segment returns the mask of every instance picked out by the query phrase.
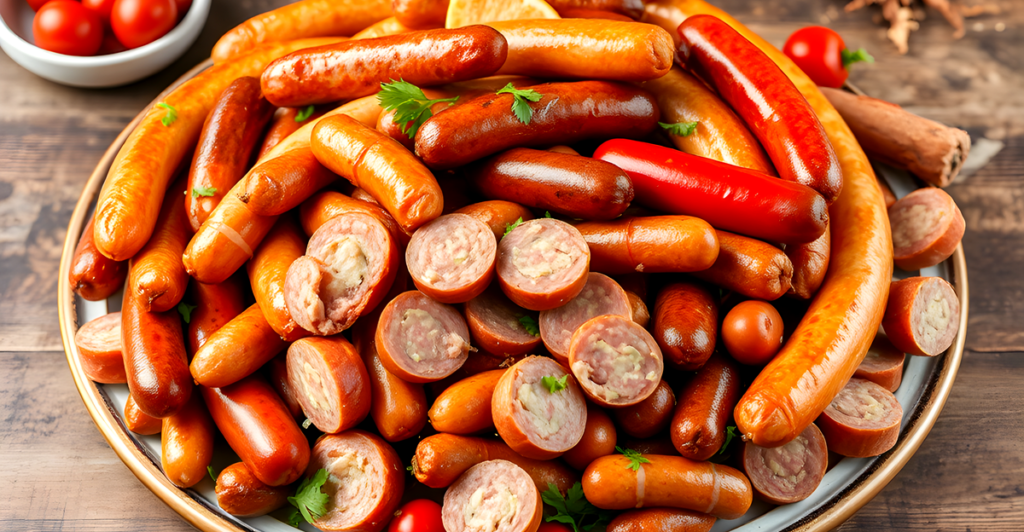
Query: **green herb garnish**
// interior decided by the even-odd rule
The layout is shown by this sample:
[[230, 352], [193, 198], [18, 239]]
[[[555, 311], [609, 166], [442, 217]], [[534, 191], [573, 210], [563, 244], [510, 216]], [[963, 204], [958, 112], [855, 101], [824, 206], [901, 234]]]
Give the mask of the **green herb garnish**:
[[658, 122], [658, 125], [669, 132], [670, 134], [678, 136], [687, 136], [693, 133], [700, 122], [695, 121], [693, 122], [668, 123]]
[[165, 127], [168, 127], [177, 120], [178, 115], [176, 109], [172, 106], [166, 103], [161, 102], [157, 104], [157, 107], [163, 108], [167, 111], [164, 117], [162, 117], [161, 122]]
[[543, 95], [532, 89], [517, 89], [509, 82], [504, 88], [497, 90], [497, 94], [503, 94], [505, 93], [512, 94], [514, 98], [512, 106], [512, 111], [521, 122], [528, 125], [532, 117], [532, 109], [527, 102], [538, 102]]
[[447, 103], [451, 104], [458, 100], [458, 96], [450, 98], [432, 100], [427, 98], [421, 89], [410, 83], [401, 80], [395, 81], [393, 79], [391, 83], [382, 83], [378, 98], [383, 110], [396, 110], [393, 121], [398, 124], [403, 124], [401, 131], [412, 139], [421, 125], [432, 116], [432, 105], [439, 103]]
[[627, 468], [637, 472], [640, 468], [642, 464], [651, 462], [646, 458], [640, 452], [632, 449], [623, 449], [620, 447], [616, 446], [616, 451], [624, 455], [631, 461]]

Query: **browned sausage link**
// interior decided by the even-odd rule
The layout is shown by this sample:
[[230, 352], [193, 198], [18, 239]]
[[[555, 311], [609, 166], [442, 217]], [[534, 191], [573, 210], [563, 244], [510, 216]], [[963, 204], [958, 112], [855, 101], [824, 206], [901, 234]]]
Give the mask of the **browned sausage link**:
[[787, 295], [801, 299], [810, 299], [817, 291], [823, 281], [828, 268], [831, 246], [830, 230], [826, 229], [822, 236], [812, 242], [804, 244], [786, 244], [785, 253], [792, 263], [794, 269], [790, 288]]
[[610, 220], [619, 216], [629, 205], [633, 198], [632, 182], [625, 172], [611, 164], [586, 157], [524, 148], [515, 148], [480, 162], [469, 169], [468, 173], [485, 197], [516, 202], [533, 208], [552, 211], [574, 218], [593, 220]]
[[440, 432], [455, 434], [473, 434], [495, 429], [491, 413], [491, 400], [497, 383], [506, 370], [497, 369], [470, 376], [452, 385], [439, 395], [428, 412], [428, 418], [433, 428]]
[[690, 272], [708, 269], [719, 257], [719, 244], [716, 232], [706, 221], [694, 217], [677, 215], [626, 218], [605, 222], [586, 222], [576, 226], [587, 242], [592, 254], [591, 265], [592, 270], [610, 274], [621, 274], [635, 272], [649, 273]]
[[242, 275], [237, 275], [222, 283], [216, 284], [205, 284], [197, 282], [191, 282], [189, 287], [187, 301], [195, 306], [190, 315], [187, 337], [190, 355], [194, 355], [202, 344], [215, 332], [245, 310], [244, 298], [247, 296]]
[[247, 169], [251, 154], [274, 111], [273, 107], [262, 97], [259, 78], [247, 76], [237, 79], [221, 93], [205, 122], [193, 159], [189, 174], [186, 198], [186, 210], [193, 232], [197, 230], [236, 182], [242, 177]]
[[560, 13], [566, 10], [579, 9], [605, 11], [622, 14], [632, 19], [638, 19], [643, 15], [644, 7], [642, 0], [550, 0], [548, 3]]
[[466, 214], [478, 219], [490, 228], [495, 235], [496, 239], [500, 240], [512, 224], [519, 220], [527, 221], [533, 219], [533, 213], [521, 205], [510, 201], [498, 200], [490, 200], [465, 206], [453, 212]]
[[677, 455], [678, 453], [669, 436], [660, 436], [655, 438], [643, 439], [630, 438], [624, 439], [620, 442], [620, 448], [636, 451], [644, 455]]
[[645, 400], [635, 405], [626, 408], [611, 410], [618, 427], [628, 435], [638, 438], [650, 438], [662, 432], [668, 425], [676, 405], [676, 397], [668, 383], [662, 380], [652, 394]]
[[632, 18], [610, 11], [593, 9], [571, 8], [557, 9], [562, 19], [602, 19], [626, 22], [633, 22]]
[[614, 137], [639, 138], [653, 130], [660, 115], [654, 98], [645, 91], [625, 84], [600, 81], [579, 82], [542, 84], [530, 87], [543, 96], [539, 101], [529, 103], [532, 113], [529, 125], [520, 121], [512, 111], [513, 98], [512, 94], [495, 94], [482, 96], [439, 113], [426, 121], [416, 133], [416, 152], [430, 168], [443, 169], [458, 167], [509, 148], [520, 146], [539, 146], [574, 142], [587, 139]]
[[153, 312], [162, 312], [173, 309], [181, 300], [185, 293], [189, 278], [181, 259], [182, 254], [191, 237], [191, 233], [180, 196], [185, 186], [185, 179], [179, 179], [168, 189], [152, 235], [147, 243], [131, 261], [131, 277], [127, 291], [135, 297], [146, 310]]
[[602, 456], [606, 456], [614, 453], [617, 442], [617, 434], [615, 426], [605, 409], [588, 402], [587, 409], [587, 420], [584, 434], [579, 443], [563, 455], [564, 461], [576, 470], [583, 471], [594, 460]]
[[606, 532], [647, 532], [651, 531], [670, 532], [709, 532], [716, 521], [716, 517], [690, 510], [666, 508], [651, 508], [627, 511], [621, 514], [609, 523]]
[[243, 462], [238, 462], [227, 467], [217, 476], [215, 489], [218, 506], [229, 514], [239, 517], [254, 517], [264, 515], [285, 505], [291, 492], [290, 488], [286, 486], [273, 487], [265, 484], [259, 480]]
[[191, 373], [196, 382], [205, 386], [218, 388], [230, 385], [255, 372], [285, 348], [286, 344], [270, 326], [259, 306], [254, 304], [211, 335], [203, 345], [196, 352], [190, 366]]
[[688, 282], [677, 282], [665, 286], [659, 293], [655, 302], [652, 333], [662, 350], [668, 364], [678, 369], [691, 371], [700, 368], [714, 353], [718, 331], [718, 300], [707, 287], [700, 283]]
[[302, 408], [297, 399], [296, 391], [292, 389], [288, 379], [286, 362], [287, 358], [287, 352], [282, 352], [276, 356], [264, 366], [267, 379], [285, 404], [293, 417], [298, 418], [303, 415]]
[[385, 226], [400, 249], [404, 249], [409, 240], [410, 234], [404, 232], [391, 215], [377, 204], [359, 200], [334, 191], [324, 191], [312, 197], [301, 205], [299, 217], [304, 232], [310, 236], [325, 223], [331, 219], [349, 212], [360, 212], [373, 216]]
[[89, 301], [102, 301], [113, 294], [123, 287], [127, 275], [128, 265], [127, 261], [115, 261], [104, 256], [96, 247], [94, 239], [94, 218], [90, 217], [76, 247], [69, 270], [69, 284], [78, 295]]
[[633, 321], [645, 328], [648, 326], [651, 316], [648, 308], [642, 297], [631, 291], [626, 291], [627, 298], [629, 302]]
[[350, 40], [332, 45], [306, 49], [276, 60], [267, 67], [261, 78], [263, 91], [268, 100], [279, 106], [298, 106], [352, 99], [372, 94], [380, 90], [380, 84], [400, 79], [418, 86], [429, 86], [490, 76], [500, 68], [508, 55], [508, 47], [504, 37], [497, 30], [484, 26], [470, 26], [456, 29], [436, 29], [369, 39]]
[[719, 230], [718, 234], [720, 249], [719, 257], [711, 268], [692, 274], [697, 277], [748, 297], [770, 301], [777, 299], [786, 293], [791, 286], [794, 268], [792, 263], [783, 251], [765, 242]]
[[186, 405], [173, 414], [162, 419], [161, 442], [161, 464], [168, 479], [177, 486], [183, 488], [192, 487], [205, 477], [212, 458], [215, 433], [213, 422], [200, 394], [195, 392], [190, 398]]
[[139, 409], [133, 397], [129, 395], [124, 408], [124, 419], [126, 427], [132, 432], [142, 435], [152, 435], [161, 433], [162, 423], [161, 418], [157, 418], [149, 415]]
[[[151, 416], [162, 418], [174, 413], [186, 403], [192, 391], [193, 382], [189, 371], [180, 316], [176, 310], [157, 313], [148, 312], [139, 300], [126, 290], [122, 305], [122, 344], [129, 389], [141, 411]], [[129, 275], [129, 283], [134, 275], [133, 270]]]
[[672, 419], [670, 432], [673, 444], [682, 456], [695, 460], [706, 460], [718, 452], [725, 440], [727, 423], [740, 395], [739, 374], [735, 363], [723, 356], [717, 356], [710, 359], [684, 387], [680, 392], [678, 404]]
[[377, 353], [374, 337], [376, 331], [377, 313], [373, 313], [368, 320], [357, 325], [353, 335], [354, 345], [359, 352], [368, 372], [371, 397], [370, 414], [382, 437], [389, 442], [396, 442], [410, 438], [420, 433], [426, 424], [428, 419], [426, 396], [424, 388], [421, 384], [410, 383], [401, 379], [384, 368]]
[[238, 198], [255, 214], [265, 216], [280, 215], [297, 206], [320, 189], [336, 180], [338, 176], [318, 162], [310, 148], [302, 148], [285, 153], [258, 166], [246, 177], [245, 185]]
[[412, 462], [412, 472], [419, 482], [434, 488], [442, 488], [451, 485], [461, 474], [474, 465], [489, 460], [507, 460], [524, 469], [539, 489], [547, 490], [550, 482], [563, 494], [579, 480], [579, 475], [557, 460], [536, 460], [523, 457], [515, 452], [503, 442], [482, 438], [440, 433], [421, 440], [417, 446]]
[[308, 335], [307, 331], [298, 326], [291, 317], [284, 298], [284, 290], [286, 274], [289, 267], [298, 257], [304, 255], [307, 241], [292, 218], [285, 216], [281, 217], [257, 249], [251, 260], [247, 263], [247, 270], [255, 299], [268, 323], [279, 336], [286, 341], [293, 341]]
[[264, 138], [256, 159], [261, 161], [269, 151], [290, 135], [306, 124], [311, 123], [325, 114], [330, 106], [315, 106], [312, 114], [300, 121], [300, 113], [305, 113], [307, 109], [291, 107], [279, 108], [274, 114], [272, 122]]
[[439, 27], [444, 25], [450, 0], [391, 0], [393, 15], [401, 24], [410, 28], [422, 28]]

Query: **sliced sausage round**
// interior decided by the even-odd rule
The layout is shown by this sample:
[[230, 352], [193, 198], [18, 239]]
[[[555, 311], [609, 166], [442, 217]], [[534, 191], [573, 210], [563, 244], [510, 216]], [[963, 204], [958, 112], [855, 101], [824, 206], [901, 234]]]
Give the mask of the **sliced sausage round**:
[[928, 356], [936, 356], [946, 351], [955, 339], [960, 323], [960, 304], [955, 291], [946, 280], [936, 277], [914, 277], [891, 283], [887, 305], [882, 321], [882, 325], [888, 338], [896, 348], [913, 355]]
[[466, 318], [473, 341], [482, 351], [497, 357], [505, 357], [516, 356], [530, 353], [537, 349], [542, 340], [538, 328], [538, 314], [534, 311], [529, 311], [514, 304], [497, 286], [493, 286], [465, 304]]
[[399, 295], [385, 307], [380, 317], [375, 339], [376, 347], [382, 363], [388, 371], [409, 382], [422, 383], [438, 381], [454, 373], [467, 359], [470, 349], [468, 328], [461, 314], [452, 307], [438, 302], [417, 291], [408, 291]]
[[476, 532], [480, 531], [501, 532], [534, 532], [539, 528], [543, 512], [543, 506], [539, 491], [525, 471], [511, 462], [500, 460], [492, 460], [472, 466], [446, 491], [442, 510], [442, 519], [446, 532]]
[[307, 476], [311, 476], [322, 468], [328, 471], [328, 479], [321, 489], [328, 497], [325, 513], [313, 521], [313, 526], [324, 531], [336, 532], [361, 530], [378, 532], [384, 528], [401, 501], [405, 485], [405, 468], [394, 449], [378, 436], [359, 430], [351, 430], [341, 434], [325, 435], [318, 439], [312, 450]]
[[406, 261], [409, 273], [420, 291], [438, 301], [449, 304], [466, 302], [485, 290], [493, 277], [497, 246], [494, 235], [485, 223], [465, 214], [452, 213], [435, 219], [420, 227], [413, 235], [406, 250]]
[[652, 531], [667, 532], [709, 532], [716, 521], [716, 517], [690, 510], [667, 508], [650, 508], [648, 509], [640, 509], [624, 512], [609, 523], [606, 532], [648, 532]]
[[291, 488], [287, 486], [272, 487], [265, 484], [259, 480], [243, 462], [238, 462], [227, 467], [217, 476], [215, 490], [218, 505], [229, 514], [240, 517], [254, 517], [267, 514], [287, 504], [287, 499], [291, 493]]
[[340, 335], [331, 337], [308, 337], [296, 341], [287, 349], [287, 371], [289, 387], [296, 392], [297, 398], [308, 419], [320, 430], [326, 433], [337, 433], [357, 425], [368, 415], [371, 402], [369, 377], [365, 366], [354, 346]]
[[583, 290], [566, 304], [554, 309], [542, 311], [539, 318], [540, 336], [549, 352], [562, 364], [567, 364], [570, 343], [573, 333], [583, 324], [594, 317], [606, 315], [633, 316], [629, 300], [624, 290], [611, 278], [603, 274], [590, 272]]
[[783, 446], [768, 448], [746, 443], [743, 450], [743, 466], [752, 486], [762, 499], [774, 504], [787, 504], [804, 500], [814, 492], [825, 475], [828, 462], [828, 452], [825, 439], [816, 425], [811, 424], [796, 438]]
[[563, 460], [573, 468], [582, 471], [594, 460], [602, 456], [606, 456], [614, 453], [617, 442], [617, 434], [615, 426], [611, 418], [605, 410], [595, 405], [587, 403], [587, 421], [583, 435], [579, 443], [563, 455]]
[[879, 334], [875, 338], [864, 359], [855, 372], [854, 377], [868, 380], [876, 383], [892, 392], [896, 391], [901, 383], [906, 354], [895, 348], [889, 340], [883, 335]]
[[76, 332], [74, 341], [79, 353], [79, 358], [84, 372], [91, 380], [101, 383], [127, 383], [127, 376], [122, 352], [121, 329], [121, 312], [113, 312], [87, 322]]
[[828, 449], [841, 455], [852, 457], [868, 457], [880, 455], [893, 447], [897, 442], [903, 411], [898, 401], [890, 391], [870, 381], [853, 377], [820, 416], [816, 421], [828, 444]]
[[952, 198], [940, 188], [922, 188], [914, 191], [899, 200], [888, 209], [893, 241], [895, 263], [900, 269], [912, 271], [938, 264], [953, 254], [965, 233], [965, 222], [964, 217]]
[[525, 457], [543, 460], [556, 458], [579, 443], [585, 430], [587, 413], [585, 400], [577, 382], [563, 367], [551, 358], [531, 356], [513, 365], [500, 379], [492, 398], [492, 415], [498, 433], [511, 448]]
[[611, 411], [617, 426], [626, 434], [636, 438], [650, 438], [664, 431], [672, 419], [676, 404], [676, 397], [668, 383], [663, 380], [658, 383], [653, 393], [646, 399], [634, 405]]
[[579, 381], [585, 393], [596, 403], [608, 407], [624, 407], [638, 404], [652, 394], [661, 380], [664, 368], [661, 350], [652, 336], [629, 318], [618, 316], [599, 316], [588, 321], [574, 333], [570, 346], [569, 364], [574, 375]]
[[590, 250], [581, 233], [574, 227], [564, 222], [550, 218], [543, 218], [524, 222], [503, 237], [498, 246], [497, 273], [501, 288], [510, 299], [518, 305], [531, 310], [546, 310], [559, 307], [578, 295], [586, 284], [590, 258]]
[[494, 425], [491, 412], [491, 400], [499, 380], [506, 371], [505, 369], [496, 369], [477, 374], [456, 382], [439, 395], [428, 412], [428, 417], [432, 427], [439, 432], [455, 434], [472, 434], [494, 429]]
[[295, 260], [288, 269], [285, 281], [285, 299], [291, 316], [302, 328], [319, 335], [332, 335], [348, 329], [360, 315], [374, 308], [386, 294], [398, 270], [399, 252], [388, 230], [374, 217], [364, 213], [350, 212], [332, 219], [322, 225], [310, 238], [305, 255]]

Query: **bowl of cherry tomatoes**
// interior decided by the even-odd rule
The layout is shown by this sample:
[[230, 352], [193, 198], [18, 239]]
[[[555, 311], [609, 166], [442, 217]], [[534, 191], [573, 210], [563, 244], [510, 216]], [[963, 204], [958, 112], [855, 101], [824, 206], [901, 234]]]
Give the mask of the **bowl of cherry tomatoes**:
[[94, 88], [120, 86], [142, 79], [166, 67], [182, 55], [195, 42], [208, 16], [211, 0], [0, 0], [0, 47], [18, 64], [41, 77], [65, 85]]

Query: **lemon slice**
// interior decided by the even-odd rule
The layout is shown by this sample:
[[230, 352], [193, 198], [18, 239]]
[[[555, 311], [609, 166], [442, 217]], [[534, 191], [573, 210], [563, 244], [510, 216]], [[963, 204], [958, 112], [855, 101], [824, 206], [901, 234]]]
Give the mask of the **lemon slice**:
[[557, 19], [561, 18], [555, 9], [543, 0], [451, 0], [447, 13], [445, 28], [456, 28], [476, 24], [482, 24], [499, 21], [527, 19]]

